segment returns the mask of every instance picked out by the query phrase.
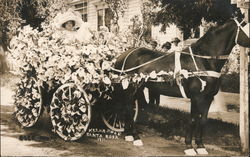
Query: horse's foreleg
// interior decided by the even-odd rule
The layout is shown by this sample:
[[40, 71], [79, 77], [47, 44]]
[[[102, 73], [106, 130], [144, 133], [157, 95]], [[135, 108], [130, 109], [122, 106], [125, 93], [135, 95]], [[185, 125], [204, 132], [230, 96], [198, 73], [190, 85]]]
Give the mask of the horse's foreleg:
[[184, 151], [186, 155], [196, 155], [196, 153], [192, 145], [192, 140], [193, 132], [194, 130], [198, 119], [197, 118], [197, 103], [195, 99], [191, 99], [191, 112], [190, 116], [191, 115], [189, 120], [188, 123], [186, 130], [185, 145], [186, 143], [186, 150]]
[[212, 101], [213, 99], [214, 98], [210, 96], [200, 100], [203, 100], [199, 102], [198, 109], [198, 121], [195, 132], [195, 142], [197, 146], [197, 150], [196, 150], [198, 154], [202, 154], [204, 155], [208, 154], [203, 143], [203, 137], [204, 129], [206, 124], [208, 112]]

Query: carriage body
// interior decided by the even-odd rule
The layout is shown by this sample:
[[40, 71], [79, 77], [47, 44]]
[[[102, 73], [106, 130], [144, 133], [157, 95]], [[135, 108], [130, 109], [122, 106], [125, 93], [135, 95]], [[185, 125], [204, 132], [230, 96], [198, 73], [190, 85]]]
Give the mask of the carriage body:
[[[51, 129], [63, 139], [67, 141], [72, 141], [80, 139], [88, 130], [89, 125], [92, 119], [93, 112], [100, 114], [103, 121], [106, 126], [113, 131], [122, 132], [124, 131], [124, 121], [121, 114], [121, 106], [117, 105], [112, 99], [113, 92], [110, 85], [91, 83], [81, 85], [77, 85], [72, 79], [62, 84], [57, 84], [56, 86], [50, 87], [47, 82], [40, 80], [36, 75], [36, 69], [32, 68], [32, 73], [31, 71], [22, 77], [20, 84], [18, 84], [18, 88], [15, 99], [15, 115], [18, 122], [24, 127], [28, 128], [36, 125], [45, 108], [48, 109], [53, 129]], [[135, 101], [134, 108], [134, 120], [136, 120], [138, 113], [138, 105]], [[93, 106], [97, 106], [99, 112], [92, 111]], [[120, 82], [114, 82], [111, 84], [120, 84]], [[22, 101], [27, 101], [24, 103], [19, 103]]]

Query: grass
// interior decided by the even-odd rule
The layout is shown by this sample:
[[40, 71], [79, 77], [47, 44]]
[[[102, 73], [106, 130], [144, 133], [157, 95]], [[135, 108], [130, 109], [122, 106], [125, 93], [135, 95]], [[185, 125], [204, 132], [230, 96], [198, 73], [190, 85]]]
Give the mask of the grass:
[[[142, 111], [139, 118], [138, 123], [141, 124], [152, 127], [162, 134], [160, 135], [167, 139], [172, 139], [184, 143], [184, 139], [186, 131], [187, 122], [191, 114], [174, 109], [162, 108], [159, 109], [151, 109], [146, 111]], [[240, 147], [239, 126], [232, 124], [223, 122], [219, 120], [208, 119], [207, 124], [205, 128], [204, 139], [204, 143], [218, 146], [227, 150], [240, 151]]]

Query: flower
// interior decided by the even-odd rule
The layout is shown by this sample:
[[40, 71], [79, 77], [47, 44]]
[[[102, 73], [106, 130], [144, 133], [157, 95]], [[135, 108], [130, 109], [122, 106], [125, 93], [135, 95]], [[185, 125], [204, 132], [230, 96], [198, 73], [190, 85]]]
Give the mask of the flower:
[[104, 83], [108, 85], [112, 84], [111, 83], [111, 81], [108, 77], [104, 77], [103, 80]]
[[122, 85], [123, 89], [127, 89], [129, 85], [129, 80], [126, 78], [122, 80]]
[[109, 70], [111, 66], [109, 62], [104, 60], [102, 64], [102, 70]]
[[155, 79], [157, 76], [156, 72], [154, 71], [153, 71], [149, 74], [150, 78]]

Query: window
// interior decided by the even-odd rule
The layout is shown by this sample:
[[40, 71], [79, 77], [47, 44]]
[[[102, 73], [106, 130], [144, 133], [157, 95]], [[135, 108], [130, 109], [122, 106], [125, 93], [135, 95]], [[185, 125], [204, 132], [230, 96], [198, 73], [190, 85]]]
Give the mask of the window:
[[85, 22], [87, 22], [88, 18], [87, 20], [87, 8], [88, 4], [86, 0], [79, 0], [75, 1], [69, 4], [75, 8], [74, 10], [79, 12], [82, 16], [82, 20]]
[[85, 22], [87, 22], [87, 14], [82, 14], [82, 20]]
[[101, 26], [105, 26], [109, 28], [109, 31], [111, 26], [111, 21], [114, 17], [113, 13], [110, 8], [106, 8], [104, 9], [99, 9], [97, 12], [98, 28], [99, 31], [100, 27]]
[[79, 3], [74, 5], [76, 9], [79, 8], [87, 7], [87, 2], [82, 2], [84, 3]]

